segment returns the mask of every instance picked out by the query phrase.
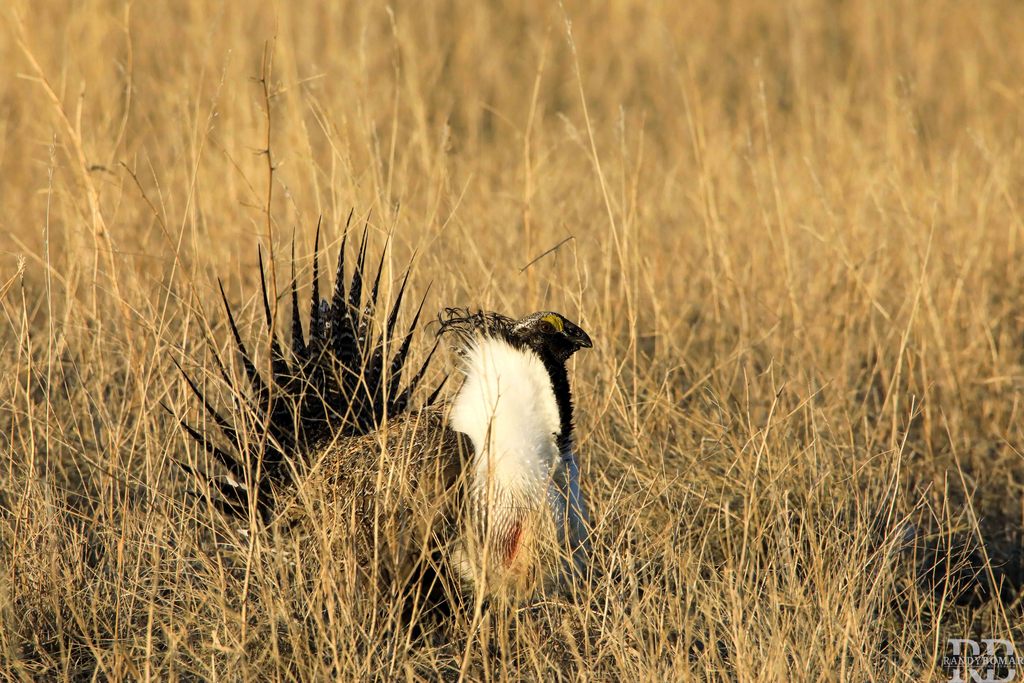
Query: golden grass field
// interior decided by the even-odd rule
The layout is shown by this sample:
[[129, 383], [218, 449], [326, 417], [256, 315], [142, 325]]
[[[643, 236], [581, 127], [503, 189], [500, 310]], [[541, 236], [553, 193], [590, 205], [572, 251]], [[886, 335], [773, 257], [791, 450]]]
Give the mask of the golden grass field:
[[[480, 3], [15, 1], [3, 8], [0, 45], [0, 678], [19, 680], [714, 680], [944, 680], [948, 638], [1003, 638], [1024, 645], [1024, 459], [1024, 222], [1024, 6], [1014, 2], [829, 1]], [[596, 342], [572, 364], [583, 471], [595, 521], [595, 575], [588, 589], [569, 603], [521, 605], [418, 643], [396, 637], [386, 622], [364, 619], [327, 560], [316, 583], [303, 582], [264, 538], [248, 546], [244, 577], [201, 542], [216, 517], [175, 464], [197, 453], [160, 402], [193, 419], [199, 414], [171, 358], [204, 377], [212, 367], [207, 335], [226, 359], [235, 357], [216, 285], [219, 276], [264, 364], [256, 246], [274, 255], [277, 288], [288, 285], [292, 237], [305, 297], [315, 225], [322, 216], [331, 259], [352, 209], [360, 226], [368, 217], [374, 254], [392, 237], [383, 286], [390, 294], [414, 251], [413, 294], [428, 292], [427, 312], [458, 304], [518, 314], [549, 307], [579, 321]]]

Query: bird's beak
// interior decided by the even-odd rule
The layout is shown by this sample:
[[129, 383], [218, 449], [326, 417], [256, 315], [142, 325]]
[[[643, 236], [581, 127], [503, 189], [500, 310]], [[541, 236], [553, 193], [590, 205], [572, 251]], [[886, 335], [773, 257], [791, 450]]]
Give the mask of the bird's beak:
[[587, 333], [578, 327], [574, 334], [573, 339], [579, 348], [592, 348], [593, 344], [591, 339]]

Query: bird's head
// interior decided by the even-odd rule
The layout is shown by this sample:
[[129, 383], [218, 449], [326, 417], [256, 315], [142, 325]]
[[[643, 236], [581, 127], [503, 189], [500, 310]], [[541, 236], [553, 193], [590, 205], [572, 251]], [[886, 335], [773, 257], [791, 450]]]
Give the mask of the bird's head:
[[514, 322], [509, 334], [531, 348], [540, 355], [549, 354], [558, 361], [564, 363], [580, 348], [591, 348], [593, 344], [588, 334], [580, 327], [560, 314], [552, 311], [540, 311], [526, 316]]
[[580, 348], [591, 348], [593, 344], [588, 334], [577, 325], [560, 314], [552, 311], [540, 311], [515, 320], [501, 314], [480, 311], [473, 313], [466, 309], [446, 309], [443, 316], [438, 318], [440, 323], [438, 334], [453, 334], [463, 349], [467, 348], [475, 335], [500, 337], [515, 345], [529, 348], [539, 355], [563, 364]]

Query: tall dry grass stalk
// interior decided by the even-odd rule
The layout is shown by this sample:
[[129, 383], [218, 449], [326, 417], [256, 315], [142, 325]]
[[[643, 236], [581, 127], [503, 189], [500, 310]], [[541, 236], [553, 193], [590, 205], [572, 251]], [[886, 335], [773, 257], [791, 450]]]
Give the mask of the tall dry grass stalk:
[[[0, 676], [16, 679], [279, 680], [365, 679], [778, 680], [946, 680], [938, 665], [951, 637], [1021, 638], [1024, 347], [1024, 228], [1019, 205], [1024, 187], [1024, 7], [1009, 1], [582, 3], [144, 3], [15, 1], [2, 11], [0, 99]], [[548, 307], [580, 321], [597, 343], [574, 367], [582, 461], [595, 521], [595, 579], [576, 599], [502, 608], [414, 643], [385, 605], [364, 605], [334, 549], [347, 530], [326, 525], [308, 567], [259, 534], [243, 542], [242, 561], [216, 542], [220, 523], [173, 463], [198, 456], [160, 405], [194, 416], [195, 407], [170, 361], [178, 358], [216, 387], [207, 339], [232, 358], [215, 286], [218, 275], [258, 336], [256, 245], [275, 253], [277, 288], [286, 283], [293, 234], [302, 282], [307, 282], [312, 231], [322, 215], [332, 251], [350, 209], [369, 219], [377, 245], [391, 235], [387, 288], [416, 252], [415, 290], [432, 286], [427, 306], [468, 305], [517, 314]]]

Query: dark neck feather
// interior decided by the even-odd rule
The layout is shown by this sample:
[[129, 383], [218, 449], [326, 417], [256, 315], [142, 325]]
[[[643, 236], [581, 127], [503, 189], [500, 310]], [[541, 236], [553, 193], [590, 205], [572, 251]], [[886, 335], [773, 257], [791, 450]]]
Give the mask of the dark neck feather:
[[548, 353], [541, 353], [540, 355], [550, 377], [559, 413], [560, 425], [560, 433], [555, 437], [559, 453], [565, 453], [571, 451], [573, 444], [573, 406], [570, 386], [565, 362], [557, 359]]

